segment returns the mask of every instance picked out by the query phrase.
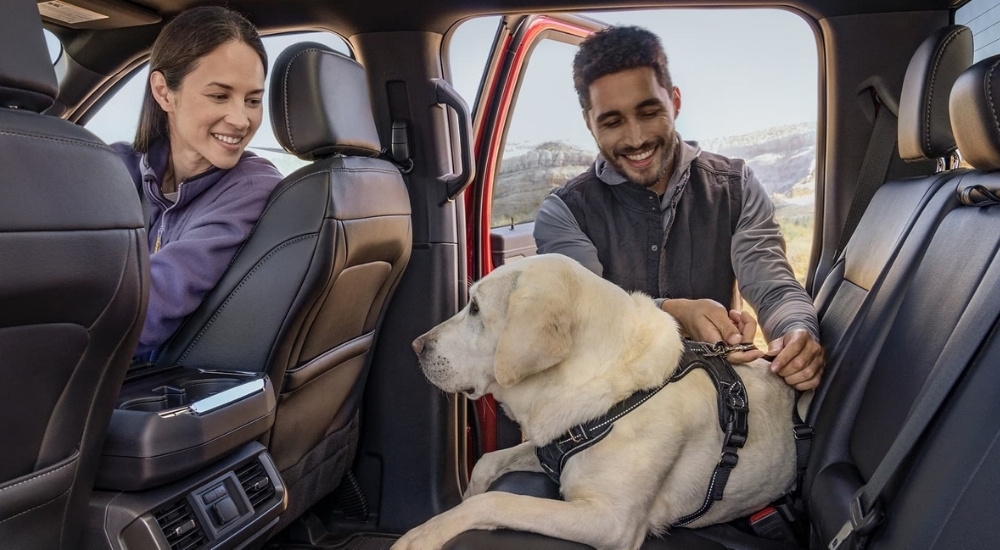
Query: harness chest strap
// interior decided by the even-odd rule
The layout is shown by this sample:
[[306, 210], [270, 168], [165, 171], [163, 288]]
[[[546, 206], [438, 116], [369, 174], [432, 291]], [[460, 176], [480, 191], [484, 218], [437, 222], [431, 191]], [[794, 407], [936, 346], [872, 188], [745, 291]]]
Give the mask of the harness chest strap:
[[730, 350], [720, 350], [720, 346], [684, 340], [685, 350], [677, 369], [661, 386], [635, 393], [612, 407], [605, 415], [572, 428], [562, 436], [545, 446], [536, 448], [536, 454], [545, 473], [557, 483], [567, 460], [574, 455], [590, 447], [608, 435], [616, 421], [636, 408], [653, 396], [669, 383], [680, 379], [696, 368], [704, 369], [709, 375], [717, 390], [720, 427], [725, 435], [723, 442], [722, 456], [712, 475], [706, 499], [699, 510], [680, 519], [673, 526], [685, 525], [704, 515], [715, 501], [722, 499], [729, 474], [738, 462], [738, 449], [745, 445], [748, 429], [748, 398], [742, 381], [723, 355]]

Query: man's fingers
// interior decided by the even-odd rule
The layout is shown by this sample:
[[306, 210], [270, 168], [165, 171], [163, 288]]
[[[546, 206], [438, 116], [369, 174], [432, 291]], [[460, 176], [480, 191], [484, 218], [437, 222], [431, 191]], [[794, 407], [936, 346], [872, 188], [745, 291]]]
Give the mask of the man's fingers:
[[[771, 367], [772, 372], [781, 374], [789, 363], [802, 352], [807, 342], [812, 340], [805, 332], [792, 332], [786, 334], [781, 340], [781, 347], [780, 351], [772, 362]], [[806, 365], [800, 364], [799, 368], [788, 372], [796, 372]], [[774, 343], [772, 342], [770, 349], [773, 349]]]
[[691, 335], [698, 340], [708, 342], [724, 341], [730, 344], [738, 344], [742, 340], [739, 331], [729, 316], [729, 312], [716, 302], [708, 300], [699, 300], [693, 303], [696, 310], [694, 329], [696, 333]]
[[756, 336], [757, 330], [756, 322], [745, 311], [743, 314], [741, 335], [742, 337], [741, 341], [745, 343], [753, 342]]
[[823, 370], [823, 365], [821, 360], [817, 357], [806, 366], [800, 370], [784, 378], [785, 382], [790, 385], [799, 390], [803, 390], [812, 389], [818, 386]]
[[706, 318], [714, 325], [721, 336], [720, 339], [731, 345], [739, 344], [743, 342], [743, 336], [737, 326], [730, 318], [728, 312], [724, 310], [713, 309], [710, 311], [706, 312]]
[[726, 359], [731, 363], [749, 363], [764, 356], [764, 352], [755, 348], [755, 350], [743, 352], [734, 352], [727, 355]]

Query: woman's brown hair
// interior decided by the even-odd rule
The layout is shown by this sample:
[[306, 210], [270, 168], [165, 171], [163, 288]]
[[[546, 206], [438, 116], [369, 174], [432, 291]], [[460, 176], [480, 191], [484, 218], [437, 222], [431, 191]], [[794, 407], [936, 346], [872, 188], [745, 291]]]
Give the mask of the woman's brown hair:
[[[178, 90], [183, 80], [196, 66], [199, 60], [227, 42], [237, 40], [246, 44], [256, 51], [262, 62], [266, 75], [267, 57], [263, 44], [255, 26], [239, 13], [220, 6], [205, 6], [184, 11], [164, 27], [153, 45], [150, 57], [150, 72], [159, 71], [164, 77], [168, 88], [173, 91]], [[145, 154], [156, 141], [169, 136], [167, 115], [153, 98], [151, 87], [147, 81], [140, 118], [133, 145], [137, 151]]]

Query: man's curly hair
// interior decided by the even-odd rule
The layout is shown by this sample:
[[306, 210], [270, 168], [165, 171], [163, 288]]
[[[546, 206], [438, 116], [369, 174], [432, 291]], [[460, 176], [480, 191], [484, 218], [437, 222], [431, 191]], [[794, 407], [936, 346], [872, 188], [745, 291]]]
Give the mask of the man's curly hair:
[[589, 110], [591, 106], [589, 87], [594, 81], [606, 75], [639, 67], [648, 67], [653, 70], [660, 85], [669, 90], [673, 88], [666, 55], [658, 37], [648, 30], [635, 26], [620, 26], [606, 28], [593, 34], [581, 43], [573, 62], [573, 79], [581, 106], [585, 110]]

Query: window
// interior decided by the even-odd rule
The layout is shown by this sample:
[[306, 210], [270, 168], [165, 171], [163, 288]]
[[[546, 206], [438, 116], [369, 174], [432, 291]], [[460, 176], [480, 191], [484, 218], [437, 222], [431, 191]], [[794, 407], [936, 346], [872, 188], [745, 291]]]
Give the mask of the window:
[[[148, 64], [143, 66], [124, 78], [127, 79], [86, 123], [86, 127], [108, 143], [120, 141], [131, 141], [134, 137], [137, 126], [146, 84], [148, 80]], [[261, 126], [248, 147], [251, 151], [272, 161], [284, 176], [307, 163], [284, 151], [278, 143], [271, 128], [270, 115], [269, 110], [265, 108]], [[307, 32], [262, 37], [268, 57], [268, 78], [272, 74], [274, 60], [285, 48], [295, 43], [307, 41], [319, 42], [350, 56], [350, 50], [346, 42], [340, 37], [328, 32]]]
[[62, 54], [63, 49], [61, 43], [55, 35], [46, 29], [45, 28], [44, 34], [51, 62], [54, 66]]
[[974, 50], [974, 61], [976, 62], [993, 55], [1000, 54], [1000, 2], [996, 0], [972, 0], [955, 12], [955, 23], [968, 26], [973, 32]]
[[[812, 243], [818, 71], [816, 37], [807, 23], [792, 12], [770, 9], [661, 10], [587, 13], [582, 15], [610, 24], [643, 26], [659, 35], [666, 51], [673, 80], [682, 93], [682, 108], [675, 124], [683, 139], [697, 141], [703, 149], [746, 160], [768, 191], [776, 207], [778, 220], [786, 237], [789, 259], [800, 282], [806, 278]], [[577, 47], [547, 39], [536, 44], [524, 72], [494, 180], [491, 227], [531, 222], [543, 197], [584, 170], [593, 162], [597, 147], [585, 124], [571, 78], [571, 63]], [[491, 43], [495, 32], [486, 32], [487, 22], [471, 20], [455, 30], [450, 47], [452, 77], [462, 95], [475, 97], [486, 62], [481, 58], [477, 66], [459, 55]], [[462, 33], [464, 27], [478, 24], [477, 31]]]
[[485, 67], [489, 57], [493, 39], [502, 18], [496, 16], [470, 19], [461, 23], [450, 36], [448, 48], [449, 64], [451, 71], [451, 81], [456, 91], [463, 97], [470, 109], [474, 109]]

